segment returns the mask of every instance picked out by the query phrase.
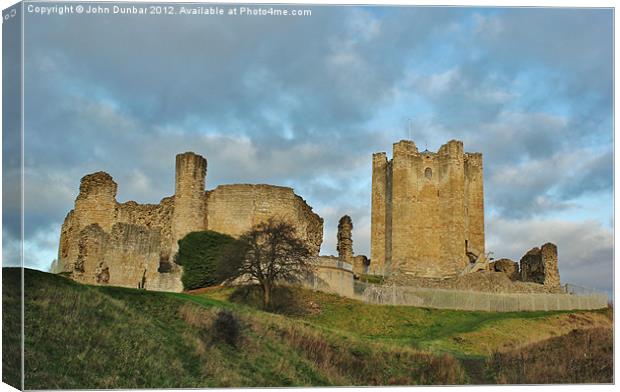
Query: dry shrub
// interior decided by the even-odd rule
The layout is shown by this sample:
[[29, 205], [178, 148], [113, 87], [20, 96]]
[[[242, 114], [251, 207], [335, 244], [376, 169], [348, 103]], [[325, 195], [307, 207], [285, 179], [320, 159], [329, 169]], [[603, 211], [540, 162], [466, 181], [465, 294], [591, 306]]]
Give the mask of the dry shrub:
[[427, 385], [454, 385], [462, 383], [465, 377], [465, 373], [458, 360], [451, 355], [445, 354], [437, 356], [426, 354], [418, 354], [418, 360], [422, 362], [425, 366], [422, 366], [420, 384]]
[[607, 306], [605, 309], [604, 313], [608, 318], [610, 320], [613, 322], [614, 314], [613, 316], [614, 310], [614, 308], [613, 303], [609, 302], [608, 302]]
[[[247, 385], [247, 382], [235, 366], [231, 366], [228, 358], [226, 357], [230, 354], [224, 352], [215, 346], [209, 346], [203, 357], [204, 359], [201, 363], [201, 370], [204, 375], [217, 381], [217, 386], [220, 388], [236, 387], [237, 388]], [[201, 384], [201, 388], [207, 387], [207, 385]]]
[[188, 331], [184, 331], [182, 335], [184, 341], [188, 343], [188, 347], [189, 346], [194, 348], [194, 354], [198, 356], [204, 356], [207, 351], [206, 343], [200, 338], [196, 336]]
[[233, 347], [237, 347], [241, 339], [241, 331], [242, 327], [240, 319], [232, 312], [227, 310], [220, 310], [213, 324], [213, 328], [216, 336], [221, 339], [229, 345]]
[[613, 331], [609, 328], [591, 328], [589, 329], [576, 329], [566, 335], [552, 338], [513, 351], [502, 353], [498, 352], [494, 353], [487, 363], [487, 370], [493, 374], [497, 383], [518, 384], [594, 383], [613, 383]]
[[213, 324], [214, 319], [216, 314], [213, 310], [200, 307], [195, 305], [189, 304], [185, 304], [178, 308], [178, 313], [179, 317], [188, 323], [189, 325], [203, 329], [211, 329]]
[[[203, 342], [209, 344], [219, 340], [233, 347], [238, 347], [242, 338], [243, 321], [236, 314], [231, 311], [223, 309], [219, 310], [202, 308], [194, 305], [184, 305], [179, 308], [178, 313], [179, 317], [185, 321], [190, 325], [199, 329], [199, 335]], [[204, 351], [198, 347], [197, 350]]]
[[297, 352], [315, 364], [318, 369], [336, 379], [345, 379], [352, 380], [355, 385], [410, 385], [423, 384], [446, 385], [460, 384], [465, 382], [465, 374], [458, 361], [448, 354], [437, 356], [431, 354], [418, 352], [408, 349], [403, 350], [383, 347], [369, 342], [364, 346], [351, 346], [338, 342], [329, 341], [325, 336], [315, 332], [296, 327], [289, 327], [278, 330], [279, 337], [295, 348]]

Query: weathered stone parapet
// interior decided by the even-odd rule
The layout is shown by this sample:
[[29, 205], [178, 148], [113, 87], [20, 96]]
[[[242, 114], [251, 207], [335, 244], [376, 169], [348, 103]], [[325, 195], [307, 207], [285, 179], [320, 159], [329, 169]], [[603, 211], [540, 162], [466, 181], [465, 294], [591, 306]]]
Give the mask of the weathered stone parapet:
[[445, 144], [440, 147], [437, 154], [442, 155], [447, 155], [455, 159], [463, 159], [464, 149], [462, 141], [454, 140], [450, 140]]
[[521, 280], [539, 283], [551, 287], [560, 287], [560, 279], [558, 265], [557, 246], [551, 243], [546, 243], [540, 248], [536, 247], [527, 252], [520, 260], [520, 270]]
[[401, 140], [398, 142], [393, 144], [393, 157], [402, 156], [413, 155], [419, 153], [416, 145], [413, 141], [409, 140]]
[[353, 264], [353, 250], [352, 233], [353, 225], [350, 216], [346, 215], [340, 219], [338, 226], [337, 241], [337, 249], [340, 259], [348, 263]]

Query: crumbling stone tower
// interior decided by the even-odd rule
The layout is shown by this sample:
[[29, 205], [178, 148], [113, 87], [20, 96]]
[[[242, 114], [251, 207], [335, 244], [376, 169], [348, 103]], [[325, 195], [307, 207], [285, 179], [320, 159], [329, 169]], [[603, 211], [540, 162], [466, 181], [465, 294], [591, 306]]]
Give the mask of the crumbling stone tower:
[[483, 177], [482, 155], [478, 153], [464, 153], [462, 141], [453, 140], [442, 146], [436, 154], [427, 150], [419, 153], [414, 141], [403, 140], [393, 145], [393, 158], [388, 161], [386, 152], [373, 154], [371, 234], [371, 269], [374, 273], [386, 275], [401, 274], [418, 277], [443, 278], [456, 276], [464, 270], [468, 264], [483, 254], [485, 249], [484, 234]]
[[337, 247], [338, 254], [341, 260], [351, 264], [353, 264], [352, 236], [353, 225], [351, 219], [347, 214], [339, 220], [338, 228]]
[[557, 245], [550, 243], [546, 243], [539, 248], [536, 247], [527, 252], [520, 260], [520, 270], [521, 280], [526, 281], [530, 281], [542, 284], [549, 287], [560, 287], [560, 278], [558, 264]]
[[205, 190], [205, 182], [207, 166], [207, 162], [205, 158], [192, 152], [188, 152], [176, 155], [175, 193], [174, 198], [174, 208], [172, 220], [172, 254], [176, 253], [178, 249], [178, 241], [191, 232], [204, 230], [207, 226], [205, 220], [206, 215]]
[[91, 224], [96, 223], [100, 225], [103, 230], [110, 231], [116, 220], [116, 204], [117, 184], [109, 174], [104, 172], [97, 172], [86, 176], [81, 180], [79, 194], [75, 202], [75, 214], [81, 225], [85, 227]]

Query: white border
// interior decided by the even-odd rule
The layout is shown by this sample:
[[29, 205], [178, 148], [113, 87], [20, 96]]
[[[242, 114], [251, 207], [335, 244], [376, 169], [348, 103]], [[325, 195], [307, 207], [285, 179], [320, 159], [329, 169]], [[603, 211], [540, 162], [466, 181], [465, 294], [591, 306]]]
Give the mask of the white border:
[[[523, 0], [519, 1], [507, 0], [502, 2], [486, 0], [477, 0], [461, 1], [457, 0], [427, 1], [420, 2], [403, 0], [377, 1], [359, 0], [340, 0], [336, 2], [327, 0], [315, 0], [308, 2], [293, 0], [279, 2], [271, 0], [255, 0], [243, 2], [229, 0], [211, 1], [203, 1], [203, 3], [225, 3], [288, 4], [321, 5], [358, 5], [447, 6], [520, 7], [538, 7], [613, 8], [615, 13], [615, 2], [606, 0], [576, 1], [542, 0]], [[581, 391], [586, 389], [593, 391], [605, 391], [615, 389], [613, 385], [559, 385], [557, 386], [472, 386], [452, 387], [465, 391], [476, 391], [482, 388], [493, 391], [497, 389], [501, 391], [518, 390], [530, 391], [544, 388], [545, 391]], [[615, 157], [615, 153], [618, 142], [614, 136], [614, 267], [616, 259], [615, 244], [617, 243], [618, 235], [615, 230], [616, 212], [615, 207], [619, 197], [615, 192], [615, 184], [618, 179], [618, 163]], [[616, 68], [615, 55], [618, 38], [615, 26], [615, 14], [614, 16], [614, 107], [613, 120], [615, 137], [615, 114], [618, 109], [618, 104], [615, 98], [616, 86], [615, 72]], [[183, 3], [180, 1], [150, 0], [152, 1], [136, 1], [136, 3]], [[0, 0], [3, 9], [10, 7], [17, 2], [8, 0]], [[414, 387], [393, 387], [388, 390], [403, 391], [413, 391]], [[259, 391], [275, 391], [283, 388], [252, 388], [246, 390]], [[615, 378], [619, 375], [618, 357], [616, 354], [614, 358]], [[614, 268], [614, 303], [616, 295], [615, 290], [615, 284], [619, 275], [618, 269]], [[22, 74], [22, 128], [24, 119], [23, 100], [23, 71]], [[23, 155], [24, 137], [22, 129], [22, 184], [23, 186]], [[5, 384], [1, 384], [0, 390], [16, 390]], [[299, 391], [309, 391], [317, 388], [294, 388]], [[387, 388], [364, 388], [364, 390], [377, 391]], [[22, 18], [22, 46], [23, 40], [24, 22]], [[0, 174], [1, 170], [2, 153], [0, 148]], [[209, 389], [220, 391], [229, 391], [232, 389]], [[441, 388], [443, 387], [415, 387], [416, 388]], [[614, 336], [614, 347], [617, 340], [617, 334]], [[0, 195], [3, 188], [0, 180]], [[2, 34], [0, 28], [0, 42], [2, 42]], [[22, 239], [23, 235], [23, 215], [22, 217]], [[3, 227], [0, 219], [0, 232]], [[22, 203], [24, 190], [22, 185]], [[23, 259], [23, 243], [22, 245], [22, 261]], [[0, 108], [2, 100], [0, 93]], [[22, 65], [23, 63], [23, 49], [22, 51]], [[2, 117], [0, 112], [0, 122]], [[618, 353], [614, 349], [614, 354]], [[614, 326], [614, 332], [617, 332]]]

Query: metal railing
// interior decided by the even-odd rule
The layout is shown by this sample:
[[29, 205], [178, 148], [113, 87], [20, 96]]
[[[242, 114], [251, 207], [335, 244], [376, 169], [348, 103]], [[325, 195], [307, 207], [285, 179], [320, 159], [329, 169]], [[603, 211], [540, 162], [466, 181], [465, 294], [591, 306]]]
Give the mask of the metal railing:
[[594, 289], [582, 286], [567, 283], [562, 286], [563, 291], [568, 294], [579, 295], [585, 295], [596, 294], [600, 293], [600, 292]]
[[569, 284], [564, 287], [565, 293], [557, 294], [535, 293], [494, 293], [474, 291], [383, 285], [354, 281], [353, 297], [362, 301], [376, 304], [413, 306], [444, 309], [503, 312], [520, 311], [540, 311], [588, 309], [599, 309], [607, 306], [607, 295], [592, 289], [583, 288]]

